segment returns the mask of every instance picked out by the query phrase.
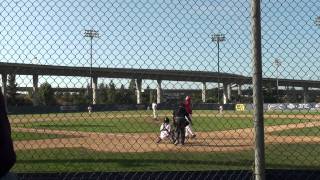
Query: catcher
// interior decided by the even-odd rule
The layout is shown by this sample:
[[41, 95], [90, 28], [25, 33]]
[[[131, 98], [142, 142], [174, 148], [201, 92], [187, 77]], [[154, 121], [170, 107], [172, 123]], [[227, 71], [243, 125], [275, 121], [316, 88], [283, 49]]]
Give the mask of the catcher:
[[168, 117], [165, 117], [164, 121], [163, 122], [160, 127], [160, 135], [157, 140], [157, 141], [155, 142], [160, 143], [162, 140], [170, 138], [169, 139], [173, 142], [174, 142], [174, 133], [171, 128], [170, 121]]

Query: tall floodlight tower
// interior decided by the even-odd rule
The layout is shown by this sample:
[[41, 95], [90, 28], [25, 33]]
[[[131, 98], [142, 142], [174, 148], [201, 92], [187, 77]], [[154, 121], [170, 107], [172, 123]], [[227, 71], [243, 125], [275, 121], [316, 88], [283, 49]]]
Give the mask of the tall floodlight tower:
[[275, 67], [276, 65], [276, 87], [277, 99], [278, 104], [279, 102], [279, 68], [281, 64], [281, 61], [279, 59], [275, 59], [274, 62]]
[[[92, 71], [93, 54], [92, 48], [93, 50], [93, 38], [98, 38], [99, 36], [99, 32], [96, 30], [91, 29], [89, 30], [85, 30], [84, 35], [84, 37], [89, 37], [90, 39], [90, 73], [89, 71], [90, 75], [90, 91], [91, 91], [90, 93], [91, 103], [94, 103], [95, 101], [95, 99], [93, 97], [93, 85], [92, 80], [93, 82]], [[88, 109], [92, 107], [90, 106], [89, 106]]]
[[220, 102], [220, 92], [219, 94], [220, 88], [220, 54], [219, 56], [220, 52], [220, 42], [226, 41], [225, 40], [225, 35], [220, 33], [216, 34], [213, 34], [212, 37], [212, 42], [218, 43], [217, 44], [217, 51], [218, 49], [217, 56], [218, 60], [217, 63], [218, 79], [218, 101], [219, 107], [221, 103]]

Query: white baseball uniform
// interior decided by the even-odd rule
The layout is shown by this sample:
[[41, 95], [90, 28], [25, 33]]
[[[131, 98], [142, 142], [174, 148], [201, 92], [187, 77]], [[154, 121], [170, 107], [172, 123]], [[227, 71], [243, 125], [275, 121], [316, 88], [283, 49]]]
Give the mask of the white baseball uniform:
[[172, 126], [168, 123], [163, 123], [160, 127], [160, 137], [159, 135], [160, 139], [164, 140], [162, 139], [168, 138], [170, 137], [171, 127]]
[[152, 103], [153, 114], [153, 118], [156, 119], [157, 117], [157, 104], [156, 103]]

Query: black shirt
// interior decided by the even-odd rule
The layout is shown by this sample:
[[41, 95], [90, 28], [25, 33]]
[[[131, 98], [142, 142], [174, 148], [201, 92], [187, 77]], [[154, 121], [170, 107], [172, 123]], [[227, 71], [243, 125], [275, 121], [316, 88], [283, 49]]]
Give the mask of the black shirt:
[[179, 118], [178, 117], [182, 118], [187, 117], [189, 119], [190, 119], [189, 116], [189, 115], [184, 107], [180, 106], [179, 105], [178, 109], [177, 109], [173, 111], [173, 117]]
[[13, 147], [13, 143], [11, 137], [11, 130], [9, 122], [6, 111], [5, 105], [4, 98], [0, 90], [0, 178], [6, 174], [11, 168], [14, 164], [16, 160], [16, 156]]

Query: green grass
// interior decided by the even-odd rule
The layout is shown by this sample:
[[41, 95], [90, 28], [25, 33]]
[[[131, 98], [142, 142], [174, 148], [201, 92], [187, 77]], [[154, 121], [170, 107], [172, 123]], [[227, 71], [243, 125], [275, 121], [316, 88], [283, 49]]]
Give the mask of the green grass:
[[[18, 115], [10, 115], [9, 118], [11, 123], [18, 124], [35, 121], [35, 120], [40, 121], [53, 121], [76, 120], [87, 120], [98, 119], [102, 120], [111, 119], [117, 119], [117, 120], [126, 118], [130, 117], [130, 119], [139, 120], [152, 119], [152, 111], [142, 110], [137, 111], [117, 111], [95, 112], [90, 115], [85, 112], [72, 113], [40, 114]], [[253, 112], [245, 111], [241, 112], [229, 111], [225, 111], [220, 115], [218, 111], [210, 110], [194, 110], [193, 113], [194, 118], [200, 117], [203, 118], [209, 118], [213, 117], [218, 119], [219, 118], [228, 118], [228, 116], [240, 116], [237, 118], [253, 120]], [[309, 112], [301, 110], [303, 111], [275, 111], [265, 112], [265, 115], [319, 115], [320, 112], [316, 111]], [[172, 118], [172, 110], [161, 110], [158, 112], [159, 116], [159, 120], [162, 121], [165, 116]]]
[[[53, 149], [21, 150], [17, 151], [18, 161], [12, 170], [16, 172], [55, 172], [112, 171], [188, 171], [215, 170], [224, 170], [251, 169], [254, 155], [252, 150], [228, 153], [213, 153], [201, 153], [197, 152], [193, 153], [184, 152], [178, 153], [163, 153], [159, 152], [139, 153], [108, 153], [100, 152], [84, 149], [64, 148], [66, 149]], [[151, 111], [125, 111], [120, 112], [100, 112], [94, 113], [90, 116], [86, 113], [47, 114], [39, 115], [11, 115], [10, 118], [13, 127], [50, 129], [99, 132], [126, 133], [158, 132], [161, 121], [155, 122], [151, 117]], [[265, 155], [266, 153], [266, 167], [270, 169], [282, 168], [289, 169], [320, 169], [320, 144], [266, 144]], [[244, 128], [253, 128], [252, 112], [237, 112], [225, 111], [223, 115], [245, 115], [248, 117], [237, 117], [233, 118], [220, 116], [217, 111], [194, 111], [193, 126], [196, 131], [217, 131]], [[313, 128], [295, 129], [278, 132], [272, 132], [278, 135], [299, 135], [320, 136], [319, 127]], [[13, 132], [14, 140], [22, 140], [55, 138], [61, 135]], [[279, 118], [275, 119], [265, 118], [265, 125], [268, 126], [309, 122], [314, 120], [291, 118]], [[169, 116], [171, 120], [171, 111], [159, 111], [160, 117]], [[304, 114], [300, 112], [286, 113], [279, 112], [279, 114]], [[317, 114], [317, 112], [313, 112], [308, 114]], [[197, 114], [201, 114], [200, 118]]]
[[[81, 149], [45, 149], [43, 150], [31, 150], [17, 151], [17, 155], [18, 159], [16, 164], [13, 169], [14, 172], [93, 172], [102, 171], [106, 172], [135, 171], [192, 171], [215, 170], [239, 170], [244, 169], [249, 171], [252, 167], [254, 154], [253, 151], [228, 152], [196, 153], [163, 153], [159, 152], [141, 153], [114, 153], [96, 152], [91, 150]], [[320, 169], [320, 144], [267, 144], [265, 153], [266, 161], [266, 168], [271, 169]]]
[[159, 152], [141, 153], [110, 153], [98, 152], [82, 149], [47, 149], [43, 150], [36, 150], [18, 151], [17, 154], [18, 159], [16, 164], [12, 170], [16, 172], [87, 172], [102, 171], [106, 172], [115, 171], [119, 172], [122, 171], [182, 171], [184, 170], [195, 171], [219, 169], [250, 169], [253, 162], [249, 151], [233, 153], [172, 153], [168, 152], [164, 153]]
[[71, 120], [51, 121], [37, 122], [22, 124], [17, 125], [19, 126], [29, 128], [40, 128], [60, 130], [85, 131], [83, 132], [107, 132], [114, 133], [125, 132], [130, 133], [153, 132], [157, 132], [159, 128], [159, 124], [155, 122], [147, 122], [146, 120], [142, 119], [124, 118], [119, 119], [89, 119]]
[[[87, 132], [99, 132], [122, 133], [130, 133], [153, 132], [158, 132], [161, 121], [155, 121], [151, 118], [144, 117], [138, 118], [120, 117], [122, 118], [105, 118], [107, 119], [99, 118], [95, 118], [70, 119], [66, 118], [58, 120], [47, 121], [31, 122], [15, 124], [17, 127], [49, 129], [62, 130], [82, 131]], [[193, 117], [193, 126], [196, 131], [216, 131], [236, 129], [243, 128], [249, 128], [253, 127], [253, 122], [251, 118], [237, 118], [215, 117]], [[265, 126], [288, 124], [305, 122], [309, 122], [311, 120], [291, 119], [265, 119]]]
[[[246, 128], [252, 128], [253, 126], [253, 120], [249, 118], [194, 118], [194, 125], [193, 127], [198, 131], [218, 131], [235, 129]], [[291, 119], [265, 119], [264, 124], [265, 122], [265, 126], [272, 126], [277, 125], [292, 124], [304, 122], [308, 122], [311, 120]]]
[[318, 110], [288, 110], [284, 111], [278, 110], [274, 110], [272, 111], [266, 111], [265, 114], [273, 114], [282, 115], [280, 114], [285, 115], [320, 115], [320, 111]]
[[313, 169], [318, 170], [320, 167], [320, 144], [306, 144], [300, 143], [302, 144], [296, 143], [298, 144], [267, 144], [265, 150], [266, 164], [266, 168], [273, 169], [307, 169], [311, 170]]
[[280, 131], [275, 132], [271, 133], [272, 135], [285, 136], [320, 136], [320, 127], [309, 127], [311, 128], [292, 129]]
[[25, 132], [18, 132], [12, 131], [12, 134], [11, 134], [14, 141], [31, 140], [49, 139], [60, 138], [65, 138], [70, 137], [70, 136], [54, 134], [39, 133]]

